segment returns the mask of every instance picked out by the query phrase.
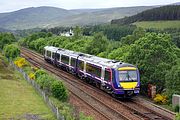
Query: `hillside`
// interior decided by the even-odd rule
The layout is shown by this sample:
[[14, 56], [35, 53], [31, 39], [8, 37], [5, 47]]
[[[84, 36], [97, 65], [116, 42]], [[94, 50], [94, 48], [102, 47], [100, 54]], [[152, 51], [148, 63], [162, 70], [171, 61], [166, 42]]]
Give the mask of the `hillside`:
[[151, 28], [160, 29], [174, 28], [178, 28], [176, 29], [180, 28], [180, 21], [176, 21], [176, 20], [171, 21], [165, 20], [167, 21], [144, 21], [132, 23], [138, 27], [144, 28], [147, 29]]
[[53, 7], [40, 7], [36, 8], [32, 7], [33, 8], [28, 8], [19, 10], [14, 12], [6, 13], [1, 13], [0, 16], [0, 27], [3, 28], [9, 29], [24, 28], [39, 27], [40, 27], [48, 23], [49, 22], [53, 19], [58, 18], [56, 17], [61, 17], [61, 18], [65, 17], [69, 15], [73, 15], [71, 14], [73, 13], [67, 10]]
[[155, 8], [148, 10], [142, 12], [132, 16], [123, 18], [121, 19], [112, 20], [111, 23], [114, 24], [129, 24], [139, 21], [152, 21], [167, 20], [180, 20], [180, 5], [171, 5], [167, 6], [164, 6], [156, 8]]
[[11, 30], [18, 29], [27, 29], [37, 27], [50, 27], [61, 26], [82, 25], [98, 24], [110, 22], [113, 19], [122, 18], [126, 16], [131, 16], [148, 9], [155, 8], [152, 6], [140, 6], [138, 7], [129, 7], [117, 8], [97, 9], [80, 9], [68, 10], [59, 8], [51, 7], [34, 7], [23, 9], [17, 11], [6, 13], [0, 13], [0, 28], [11, 29]]
[[175, 3], [171, 4], [172, 5], [180, 5], [180, 2]]
[[117, 8], [101, 9], [97, 9], [93, 11], [91, 10], [93, 12], [87, 12], [87, 11], [83, 13], [71, 16], [66, 19], [67, 18], [60, 20], [62, 21], [57, 22], [57, 25], [64, 25], [68, 26], [75, 25], [95, 25], [104, 23], [111, 22], [112, 19], [121, 18], [125, 17], [126, 16], [130, 16], [138, 13], [144, 10], [152, 8], [153, 7], [146, 7], [140, 6], [142, 7], [131, 7]]

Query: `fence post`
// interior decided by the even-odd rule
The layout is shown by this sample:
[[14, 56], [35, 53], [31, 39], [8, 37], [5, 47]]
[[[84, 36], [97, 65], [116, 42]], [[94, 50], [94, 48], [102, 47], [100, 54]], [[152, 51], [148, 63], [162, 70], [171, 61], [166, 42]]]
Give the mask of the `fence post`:
[[57, 120], [59, 120], [59, 111], [57, 106], [56, 109]]

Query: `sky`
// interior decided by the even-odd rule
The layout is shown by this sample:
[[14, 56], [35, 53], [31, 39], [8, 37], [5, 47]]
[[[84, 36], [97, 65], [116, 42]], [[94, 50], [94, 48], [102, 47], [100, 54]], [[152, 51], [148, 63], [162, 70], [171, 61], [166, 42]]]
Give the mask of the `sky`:
[[180, 2], [180, 0], [0, 0], [0, 13], [7, 12], [9, 12], [17, 10], [24, 8], [31, 7], [47, 6], [60, 7], [58, 8], [71, 9], [77, 9], [94, 8], [104, 8], [121, 7], [138, 6], [143, 6], [160, 5], [164, 5], [172, 3]]

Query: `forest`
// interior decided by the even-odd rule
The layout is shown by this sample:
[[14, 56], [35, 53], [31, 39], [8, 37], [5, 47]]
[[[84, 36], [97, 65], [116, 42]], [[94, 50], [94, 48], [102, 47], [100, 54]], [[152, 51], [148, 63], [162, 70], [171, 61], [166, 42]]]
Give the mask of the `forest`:
[[155, 8], [148, 10], [142, 12], [132, 16], [123, 18], [121, 19], [112, 20], [111, 23], [112, 24], [118, 24], [122, 25], [129, 24], [139, 21], [150, 21], [167, 20], [180, 20], [180, 5], [171, 5], [167, 6], [164, 6], [156, 8]]

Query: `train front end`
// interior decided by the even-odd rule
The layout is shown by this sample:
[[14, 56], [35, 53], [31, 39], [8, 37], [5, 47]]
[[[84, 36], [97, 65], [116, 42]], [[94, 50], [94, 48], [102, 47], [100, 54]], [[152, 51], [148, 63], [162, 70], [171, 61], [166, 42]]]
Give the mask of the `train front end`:
[[139, 72], [137, 68], [133, 66], [121, 66], [117, 68], [114, 72], [115, 72], [113, 84], [114, 84], [115, 91], [114, 91], [116, 95], [120, 97], [129, 98], [134, 96], [138, 94], [139, 94], [140, 88], [140, 77]]

